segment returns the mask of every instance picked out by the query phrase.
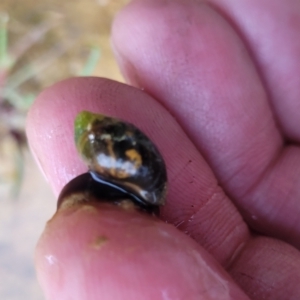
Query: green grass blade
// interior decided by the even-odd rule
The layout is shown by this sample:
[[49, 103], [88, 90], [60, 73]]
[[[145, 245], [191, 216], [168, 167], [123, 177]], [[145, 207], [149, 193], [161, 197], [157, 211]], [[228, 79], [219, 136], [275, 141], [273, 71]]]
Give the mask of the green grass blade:
[[7, 69], [12, 65], [12, 61], [9, 56], [8, 54], [7, 41], [8, 40], [7, 35], [7, 24], [9, 19], [8, 15], [4, 13], [0, 13], [0, 69]]
[[79, 74], [81, 76], [88, 76], [92, 74], [100, 58], [100, 50], [97, 48], [92, 48], [90, 51], [90, 53], [88, 58], [83, 68]]

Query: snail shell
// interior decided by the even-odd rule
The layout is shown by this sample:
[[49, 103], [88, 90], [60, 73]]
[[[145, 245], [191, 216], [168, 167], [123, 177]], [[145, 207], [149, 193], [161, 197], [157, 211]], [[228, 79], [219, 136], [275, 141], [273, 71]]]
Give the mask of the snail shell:
[[153, 205], [157, 206], [165, 203], [167, 176], [164, 160], [155, 145], [151, 142], [149, 138], [133, 125], [115, 118], [83, 111], [76, 117], [75, 124], [75, 139], [77, 148], [82, 157], [89, 167], [90, 173], [94, 180], [110, 186], [127, 194], [144, 206], [148, 206]]

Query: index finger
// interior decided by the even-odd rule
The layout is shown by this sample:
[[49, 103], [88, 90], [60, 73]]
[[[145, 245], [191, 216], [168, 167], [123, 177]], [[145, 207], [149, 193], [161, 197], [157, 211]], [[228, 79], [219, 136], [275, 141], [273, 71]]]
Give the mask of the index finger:
[[[197, 222], [189, 222], [189, 234], [210, 251], [220, 263], [227, 265], [230, 261], [232, 255], [249, 236], [248, 229], [236, 209], [220, 188], [217, 181], [208, 165], [171, 115], [154, 99], [142, 91], [123, 84], [105, 79], [95, 78], [74, 78], [57, 84], [43, 92], [37, 100], [28, 115], [27, 132], [31, 147], [56, 194], [58, 194], [64, 185], [74, 177], [86, 171], [86, 167], [77, 154], [73, 139], [73, 132], [74, 120], [77, 113], [83, 110], [98, 112], [123, 119], [134, 124], [149, 136], [158, 147], [166, 162], [168, 173], [168, 194], [167, 203], [162, 213], [164, 218], [177, 226], [190, 219]], [[198, 219], [202, 220], [201, 226], [197, 226]]]
[[[131, 112], [136, 110], [140, 114], [137, 119], [145, 131], [157, 144], [166, 160], [169, 171], [169, 194], [164, 212], [165, 217], [177, 217], [179, 221], [189, 219], [189, 234], [206, 248], [223, 266], [228, 268], [245, 290], [251, 295], [253, 290], [260, 289], [255, 295], [260, 299], [267, 293], [273, 299], [275, 294], [298, 295], [299, 269], [299, 253], [287, 244], [272, 239], [260, 238], [251, 239], [245, 224], [234, 207], [218, 185], [207, 165], [173, 118], [159, 104], [154, 104], [155, 100], [143, 92], [116, 82], [95, 78], [78, 78], [60, 83], [46, 90], [39, 98], [30, 112], [27, 126], [29, 141], [54, 188], [58, 191], [61, 185], [67, 182], [69, 178], [85, 171], [85, 167], [81, 165], [73, 143], [73, 120], [78, 110], [87, 109], [112, 115], [125, 119], [125, 112], [136, 122]], [[49, 222], [38, 246], [36, 255], [39, 278], [50, 299], [57, 299], [59, 294], [63, 300], [68, 296], [92, 299], [103, 292], [109, 297], [108, 285], [99, 285], [103, 280], [114, 288], [112, 292], [122, 292], [120, 300], [127, 296], [128, 287], [145, 299], [146, 295], [159, 300], [156, 288], [168, 282], [177, 295], [188, 295], [188, 299], [211, 298], [243, 299], [244, 296], [213, 261], [207, 256], [202, 248], [194, 245], [191, 240], [170, 225], [166, 229], [163, 222], [155, 222], [156, 226], [145, 217], [132, 212], [120, 211], [99, 205], [85, 205], [61, 211]], [[149, 286], [145, 283], [162, 260], [166, 268], [160, 269], [155, 286]], [[192, 282], [184, 283], [190, 273], [190, 267], [197, 273]], [[195, 263], [191, 251], [191, 247], [203, 257]], [[133, 250], [139, 263], [131, 260], [127, 264], [127, 258]], [[268, 286], [275, 282], [281, 282], [269, 293]], [[138, 278], [129, 276], [131, 270], [139, 274]], [[173, 259], [165, 259], [164, 254], [172, 253]], [[145, 225], [141, 227], [135, 225], [138, 220]], [[186, 262], [178, 269], [181, 258]], [[152, 263], [150, 258], [157, 258], [157, 264]], [[278, 293], [281, 285], [285, 286], [285, 290]], [[149, 121], [154, 120], [156, 115], [159, 119], [158, 123]], [[139, 288], [135, 288], [137, 282], [143, 282]], [[171, 294], [162, 293], [159, 297], [166, 297]], [[255, 280], [244, 280], [244, 275]], [[107, 237], [113, 241], [106, 245]], [[173, 137], [181, 138], [179, 144]], [[178, 238], [177, 247], [173, 242]], [[126, 281], [122, 281], [122, 276], [126, 276]], [[121, 258], [123, 263], [116, 264]], [[80, 277], [80, 284], [75, 284]], [[158, 124], [161, 132], [156, 130]], [[147, 294], [149, 288], [152, 292]], [[129, 271], [124, 273], [124, 268]], [[147, 126], [151, 127], [149, 132]]]
[[[248, 299], [214, 259], [201, 247], [173, 226], [134, 210], [94, 202], [92, 203], [62, 207], [48, 223], [37, 247], [36, 260], [39, 279], [48, 299], [98, 299], [102, 296], [106, 299], [186, 299]], [[73, 142], [73, 125], [76, 114], [82, 110], [90, 110], [120, 117], [139, 125], [157, 144], [163, 154], [169, 167], [170, 191], [166, 214], [176, 211], [182, 200], [190, 201], [187, 194], [187, 199], [180, 199], [188, 191], [182, 187], [198, 167], [205, 173], [195, 180], [199, 186], [205, 188], [200, 196], [204, 197], [216, 183], [208, 167], [171, 116], [153, 99], [141, 91], [116, 82], [97, 78], [79, 78], [62, 82], [46, 90], [35, 103], [28, 116], [27, 131], [30, 144], [56, 194], [72, 178], [85, 171], [86, 167], [80, 161]], [[221, 249], [213, 249], [219, 261], [226, 264], [240, 241], [234, 236], [228, 246]], [[233, 206], [223, 198], [215, 198], [216, 202], [221, 204], [231, 216], [236, 212], [237, 218], [227, 220], [230, 226], [241, 220]], [[220, 239], [220, 233], [224, 234], [223, 220], [209, 220], [216, 231], [210, 233], [212, 239]], [[185, 152], [194, 159], [193, 163], [186, 164]], [[176, 174], [185, 167], [185, 175], [178, 180]], [[177, 151], [173, 151], [177, 141], [174, 136], [181, 140], [181, 149], [177, 145]], [[177, 195], [180, 188], [184, 192]]]

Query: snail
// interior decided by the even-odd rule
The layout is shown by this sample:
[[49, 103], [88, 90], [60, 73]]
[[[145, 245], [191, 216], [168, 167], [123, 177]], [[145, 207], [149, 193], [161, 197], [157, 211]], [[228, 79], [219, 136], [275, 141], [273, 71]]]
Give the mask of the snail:
[[[114, 201], [125, 197], [129, 198], [139, 207], [149, 212], [153, 212], [157, 211], [158, 207], [165, 204], [165, 199], [167, 187], [167, 174], [165, 164], [162, 156], [151, 140], [135, 126], [119, 119], [89, 112], [83, 111], [76, 116], [75, 123], [75, 142], [78, 152], [89, 168], [89, 173], [82, 175], [74, 181], [70, 183], [75, 190], [82, 190], [84, 186], [101, 200]], [[68, 194], [64, 188], [59, 198], [59, 202]]]

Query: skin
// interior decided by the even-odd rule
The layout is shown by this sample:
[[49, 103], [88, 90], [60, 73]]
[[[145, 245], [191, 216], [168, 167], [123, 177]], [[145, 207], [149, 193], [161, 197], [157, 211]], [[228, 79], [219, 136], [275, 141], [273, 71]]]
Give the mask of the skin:
[[30, 146], [43, 172], [57, 195], [68, 181], [87, 170], [77, 154], [73, 140], [73, 122], [78, 111], [87, 110], [118, 117], [135, 124], [153, 140], [165, 158], [169, 180], [167, 204], [162, 210], [161, 221], [128, 207], [117, 207], [105, 204], [74, 205], [60, 209], [47, 225], [36, 249], [36, 265], [39, 279], [47, 299], [283, 299], [291, 300], [300, 298], [300, 225], [299, 221], [300, 205], [300, 104], [299, 100], [300, 90], [300, 2], [295, 0], [249, 0], [238, 1], [135, 0], [116, 17], [112, 32], [112, 44], [121, 69], [128, 83], [138, 88], [99, 78], [79, 78], [66, 80], [47, 89], [39, 97], [28, 115], [27, 132]]

